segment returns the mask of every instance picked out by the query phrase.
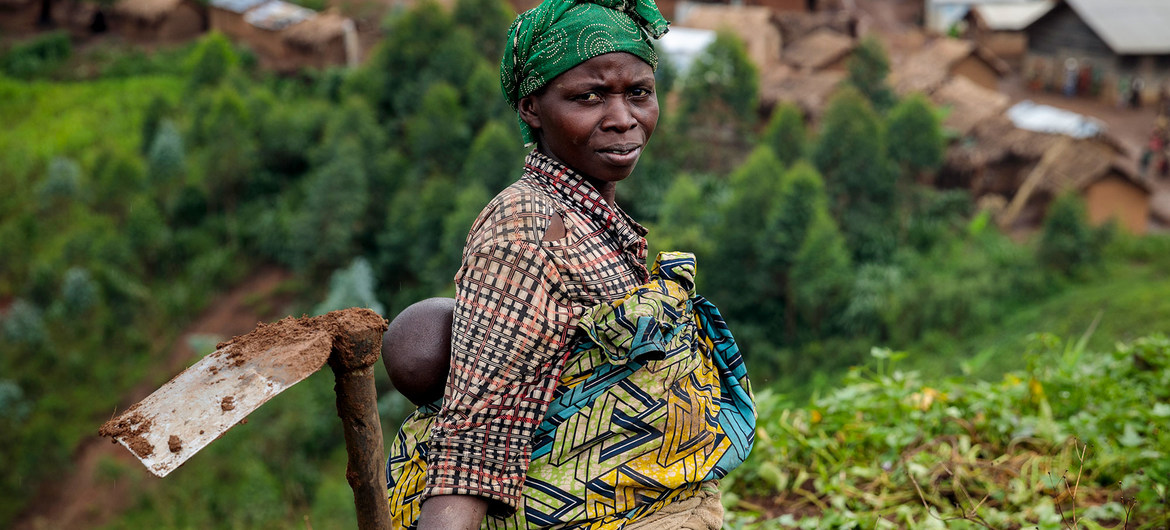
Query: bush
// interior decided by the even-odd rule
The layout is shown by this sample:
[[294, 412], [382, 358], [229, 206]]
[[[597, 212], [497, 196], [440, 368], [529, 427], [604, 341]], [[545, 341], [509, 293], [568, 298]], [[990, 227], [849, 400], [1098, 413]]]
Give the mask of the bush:
[[6, 53], [0, 57], [0, 71], [10, 76], [27, 79], [42, 76], [50, 73], [61, 65], [72, 55], [72, 45], [68, 33], [64, 31], [55, 31], [36, 37], [25, 43], [15, 45]]
[[1094, 267], [1100, 265], [1102, 260], [1102, 251], [1107, 240], [1107, 231], [1096, 231], [1089, 226], [1083, 202], [1075, 192], [1068, 192], [1056, 198], [1050, 206], [1042, 230], [1037, 249], [1037, 257], [1044, 266], [1062, 276], [1075, 278], [1081, 277]]

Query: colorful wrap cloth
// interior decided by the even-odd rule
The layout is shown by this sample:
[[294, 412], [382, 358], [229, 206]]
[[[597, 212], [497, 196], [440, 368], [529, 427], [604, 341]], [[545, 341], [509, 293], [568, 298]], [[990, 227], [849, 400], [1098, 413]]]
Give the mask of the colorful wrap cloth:
[[[754, 440], [756, 414], [746, 370], [740, 352], [716, 306], [694, 293], [695, 259], [689, 253], [659, 253], [650, 280], [619, 301], [590, 308], [579, 322], [583, 337], [570, 354], [544, 421], [533, 434], [532, 451], [521, 508], [508, 518], [487, 517], [481, 527], [492, 529], [539, 528], [616, 529], [654, 513], [664, 506], [696, 496], [706, 482], [723, 477], [747, 458]], [[404, 421], [390, 450], [387, 469], [390, 511], [395, 528], [415, 526], [426, 478], [427, 441], [439, 402], [418, 409]]]
[[[533, 93], [557, 76], [594, 57], [610, 52], [628, 52], [642, 59], [656, 69], [658, 58], [648, 37], [658, 38], [665, 34], [669, 23], [665, 20], [652, 0], [544, 0], [540, 5], [519, 15], [510, 26], [501, 65], [501, 87], [506, 100], [515, 110], [520, 99]], [[525, 145], [535, 142], [535, 135], [525, 122], [519, 121]]]

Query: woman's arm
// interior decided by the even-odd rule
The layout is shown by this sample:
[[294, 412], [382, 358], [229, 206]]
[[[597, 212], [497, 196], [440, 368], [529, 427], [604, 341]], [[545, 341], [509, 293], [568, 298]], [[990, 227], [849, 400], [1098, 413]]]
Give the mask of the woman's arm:
[[463, 495], [443, 495], [430, 498], [422, 503], [418, 525], [418, 530], [474, 530], [479, 528], [486, 513], [488, 505], [487, 499], [475, 496]]

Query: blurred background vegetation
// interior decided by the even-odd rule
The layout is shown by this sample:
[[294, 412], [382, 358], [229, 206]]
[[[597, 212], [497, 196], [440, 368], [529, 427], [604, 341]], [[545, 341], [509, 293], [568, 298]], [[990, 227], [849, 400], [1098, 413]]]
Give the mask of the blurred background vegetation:
[[[898, 100], [884, 83], [888, 65], [879, 43], [868, 41], [850, 64], [849, 87], [833, 97], [817, 130], [808, 130], [798, 109], [783, 104], [766, 118], [756, 114], [757, 74], [738, 39], [722, 33], [686, 74], [660, 69], [661, 123], [635, 174], [619, 187], [619, 203], [650, 228], [653, 250], [693, 250], [700, 263], [699, 291], [723, 309], [745, 352], [762, 411], [756, 461], [727, 482], [731, 525], [774, 527], [922, 526], [1067, 527], [1069, 520], [1166, 522], [1165, 489], [1170, 482], [1166, 365], [1170, 347], [1160, 336], [1170, 318], [1170, 236], [1135, 237], [1088, 224], [1079, 197], [1062, 197], [1037, 235], [1023, 239], [1006, 237], [963, 191], [941, 191], [918, 183], [941, 163], [945, 140], [938, 110], [919, 96]], [[144, 52], [114, 45], [74, 49], [67, 35], [52, 32], [6, 47], [0, 58], [0, 391], [0, 525], [7, 525], [76, 468], [75, 452], [144, 380], [152, 388], [173, 374], [161, 372], [186, 327], [221, 294], [268, 267], [288, 271], [273, 295], [248, 299], [256, 312], [276, 318], [358, 305], [375, 308], [387, 317], [424, 296], [450, 295], [466, 232], [485, 202], [516, 178], [524, 155], [513, 114], [499, 95], [497, 60], [511, 11], [496, 0], [458, 0], [452, 12], [428, 2], [390, 15], [383, 40], [363, 66], [278, 77], [255, 68], [256, 59], [214, 32], [186, 46]], [[165, 480], [150, 479], [134, 462], [104, 456], [97, 464], [97, 484], [126, 491], [119, 513], [100, 522], [108, 528], [337, 528], [354, 526], [329, 375], [318, 375], [291, 389]], [[408, 408], [381, 373], [383, 416], [388, 438]], [[1087, 496], [1025, 465], [1075, 470], [1080, 462]], [[192, 342], [186, 365], [214, 348], [212, 337]]]

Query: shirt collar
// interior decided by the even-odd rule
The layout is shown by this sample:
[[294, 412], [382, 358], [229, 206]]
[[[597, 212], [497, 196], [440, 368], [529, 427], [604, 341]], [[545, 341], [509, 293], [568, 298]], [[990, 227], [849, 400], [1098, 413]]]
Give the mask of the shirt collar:
[[574, 206], [587, 213], [608, 230], [613, 232], [623, 249], [631, 249], [642, 262], [646, 259], [646, 246], [645, 237], [647, 229], [632, 219], [626, 212], [616, 205], [610, 206], [591, 183], [573, 170], [534, 149], [526, 158], [526, 172], [534, 177], [535, 181], [565, 202]]

